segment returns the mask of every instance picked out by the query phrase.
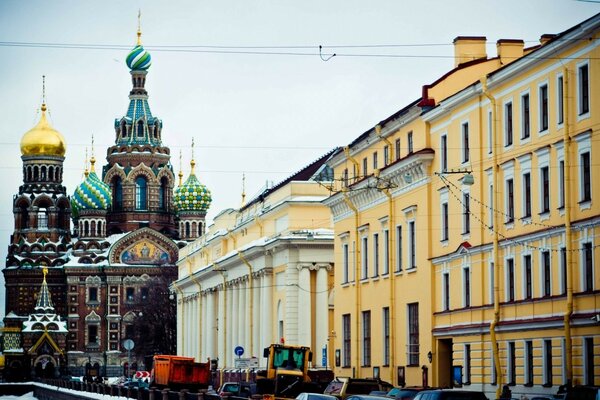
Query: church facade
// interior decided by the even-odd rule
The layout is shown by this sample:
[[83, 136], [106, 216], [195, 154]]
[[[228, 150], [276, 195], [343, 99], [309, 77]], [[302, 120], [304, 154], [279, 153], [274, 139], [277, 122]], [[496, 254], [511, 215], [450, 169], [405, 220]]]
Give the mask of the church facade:
[[101, 177], [97, 174], [93, 152], [83, 180], [70, 197], [62, 184], [63, 168], [67, 146], [64, 137], [47, 122], [46, 105], [42, 105], [40, 122], [22, 137], [23, 182], [13, 200], [14, 231], [11, 236], [4, 272], [6, 289], [4, 330], [2, 337], [2, 348], [5, 359], [5, 377], [16, 380], [39, 376], [78, 375], [117, 376], [148, 368], [148, 348], [140, 351], [135, 347], [128, 353], [123, 341], [136, 339], [136, 328], [149, 318], [147, 310], [160, 298], [167, 309], [175, 304], [169, 296], [169, 285], [177, 276], [178, 250], [204, 233], [206, 212], [211, 202], [211, 194], [194, 174], [194, 160], [189, 178], [184, 182], [180, 171], [178, 183], [170, 161], [170, 149], [162, 141], [163, 122], [151, 113], [145, 86], [151, 57], [141, 44], [141, 32], [138, 28], [138, 41], [126, 60], [132, 79], [128, 111], [114, 122], [115, 144], [107, 149], [106, 163], [101, 170]]

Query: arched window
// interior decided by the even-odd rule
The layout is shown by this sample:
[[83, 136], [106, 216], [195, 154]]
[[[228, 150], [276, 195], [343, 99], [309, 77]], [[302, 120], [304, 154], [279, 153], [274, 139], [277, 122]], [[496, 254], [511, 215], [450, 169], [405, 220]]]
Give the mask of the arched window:
[[97, 229], [96, 236], [101, 237], [102, 235], [102, 223], [103, 222], [99, 221], [97, 223]]
[[122, 208], [122, 186], [121, 177], [117, 176], [113, 178], [112, 190], [113, 190], [112, 196], [113, 198], [113, 209], [116, 210], [121, 210]]
[[142, 176], [138, 176], [135, 181], [136, 189], [136, 210], [147, 210], [147, 183], [146, 179]]
[[32, 181], [32, 169], [30, 165], [28, 168], [27, 166], [27, 181]]
[[121, 137], [125, 138], [125, 137], [129, 136], [127, 134], [127, 127], [125, 121], [122, 121], [121, 124], [121, 130], [120, 128], [121, 133]]
[[144, 124], [142, 120], [139, 120], [137, 123], [137, 137], [143, 137], [144, 135]]
[[168, 195], [168, 179], [164, 176], [161, 180], [161, 185], [159, 193], [159, 207], [162, 211], [167, 209]]
[[45, 208], [40, 208], [37, 215], [38, 217], [38, 229], [48, 229], [48, 216], [47, 209]]
[[45, 181], [46, 179], [46, 166], [42, 166], [41, 169], [41, 181]]
[[191, 223], [187, 222], [185, 224], [185, 237], [188, 238], [190, 237], [190, 224]]
[[192, 236], [194, 237], [198, 237], [197, 224], [195, 221], [193, 222], [192, 223]]
[[53, 166], [49, 166], [48, 169], [48, 180], [50, 181], [54, 181], [54, 168]]
[[83, 235], [81, 235], [85, 237], [89, 236], [89, 223], [86, 219], [86, 221], [84, 221], [84, 226]]
[[24, 204], [20, 206], [21, 220], [21, 224], [20, 229], [24, 229], [28, 228], [29, 224], [29, 216], [28, 209], [27, 205]]
[[35, 166], [34, 169], [34, 181], [38, 181], [39, 175], [39, 170], [38, 166]]

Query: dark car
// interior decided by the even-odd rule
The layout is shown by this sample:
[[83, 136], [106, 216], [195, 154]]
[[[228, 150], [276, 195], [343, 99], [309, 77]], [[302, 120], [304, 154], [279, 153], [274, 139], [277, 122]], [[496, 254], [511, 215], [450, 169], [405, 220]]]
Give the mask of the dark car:
[[385, 396], [371, 395], [362, 394], [360, 395], [351, 395], [346, 398], [346, 400], [389, 400], [389, 398]]
[[596, 386], [573, 386], [575, 387], [568, 388], [566, 392], [565, 400], [600, 400], [600, 387]]
[[387, 393], [387, 397], [393, 398], [397, 400], [409, 400], [413, 399], [420, 392], [426, 390], [431, 390], [434, 388], [428, 387], [429, 388], [419, 387], [405, 387], [403, 388], [393, 388]]
[[324, 394], [332, 395], [344, 400], [349, 396], [354, 395], [367, 395], [374, 391], [389, 391], [392, 387], [392, 385], [379, 379], [359, 378], [337, 378], [330, 382], [324, 392]]
[[450, 389], [440, 389], [436, 390], [425, 390], [420, 392], [415, 396], [414, 400], [488, 400], [483, 392], [475, 391], [454, 390]]

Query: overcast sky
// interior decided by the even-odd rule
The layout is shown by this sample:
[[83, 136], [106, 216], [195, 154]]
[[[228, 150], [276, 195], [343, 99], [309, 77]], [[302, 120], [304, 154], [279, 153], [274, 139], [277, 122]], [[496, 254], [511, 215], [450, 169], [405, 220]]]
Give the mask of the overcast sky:
[[527, 47], [536, 44], [541, 34], [560, 32], [600, 12], [600, 4], [588, 0], [418, 1], [391, 0], [213, 1], [40, 1], [0, 0], [0, 237], [0, 257], [4, 260], [13, 226], [12, 199], [22, 181], [19, 143], [23, 134], [37, 123], [42, 96], [42, 75], [46, 75], [46, 96], [52, 125], [65, 136], [67, 143], [64, 183], [71, 195], [82, 178], [85, 150], [94, 134], [98, 171], [105, 162], [106, 150], [115, 140], [113, 122], [125, 114], [131, 85], [125, 57], [135, 43], [138, 8], [142, 13], [143, 43], [153, 57], [146, 84], [152, 113], [163, 120], [163, 144], [171, 148], [174, 171], [179, 172], [179, 150], [183, 150], [185, 176], [189, 173], [190, 144], [193, 137], [196, 142], [197, 177], [212, 191], [213, 199], [208, 221], [223, 209], [240, 205], [243, 172], [246, 176], [246, 192], [250, 198], [269, 181], [278, 182], [338, 145], [345, 145], [383, 119], [420, 96], [422, 85], [433, 82], [453, 66], [453, 39], [460, 35], [487, 36], [489, 56], [496, 56], [495, 43], [499, 38], [524, 39]]

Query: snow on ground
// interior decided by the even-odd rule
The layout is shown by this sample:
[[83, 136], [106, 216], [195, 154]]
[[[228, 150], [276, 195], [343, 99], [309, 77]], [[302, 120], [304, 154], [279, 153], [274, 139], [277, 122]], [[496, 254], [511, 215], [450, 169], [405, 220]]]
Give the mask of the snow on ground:
[[[64, 392], [68, 392], [79, 395], [81, 397], [85, 397], [89, 399], [116, 400], [118, 399], [125, 400], [128, 398], [122, 396], [113, 396], [94, 393], [78, 391], [75, 390], [48, 385], [35, 382], [26, 382], [23, 384], [29, 384], [34, 385], [39, 387], [43, 387], [57, 391]], [[31, 392], [22, 396], [0, 396], [0, 399], [5, 400], [37, 400], [37, 398], [33, 396], [33, 392]]]
[[21, 396], [11, 396], [13, 395], [7, 396], [0, 396], [0, 399], [7, 400], [37, 400], [37, 398], [33, 396], [33, 392], [31, 392]]

